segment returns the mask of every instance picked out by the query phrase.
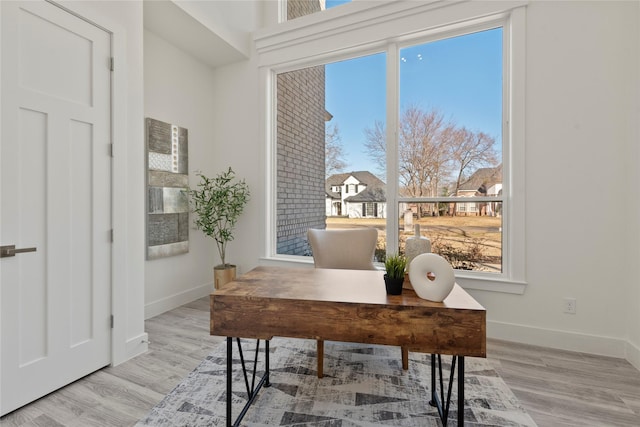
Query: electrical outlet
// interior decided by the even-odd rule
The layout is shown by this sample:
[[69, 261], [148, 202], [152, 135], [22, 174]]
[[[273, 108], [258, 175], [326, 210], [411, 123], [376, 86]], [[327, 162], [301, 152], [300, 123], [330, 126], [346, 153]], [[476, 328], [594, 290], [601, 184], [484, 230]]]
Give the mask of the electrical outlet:
[[564, 313], [572, 314], [576, 314], [576, 299], [574, 298], [564, 298]]

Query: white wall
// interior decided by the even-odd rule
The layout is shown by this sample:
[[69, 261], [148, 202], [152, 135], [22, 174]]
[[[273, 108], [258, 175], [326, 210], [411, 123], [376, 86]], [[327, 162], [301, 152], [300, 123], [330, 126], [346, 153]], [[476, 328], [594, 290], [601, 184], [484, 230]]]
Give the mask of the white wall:
[[[195, 172], [200, 171], [206, 175], [213, 176], [232, 167], [239, 178], [246, 178], [252, 194], [246, 211], [255, 210], [262, 200], [261, 156], [257, 142], [257, 104], [254, 99], [257, 93], [257, 67], [250, 60], [243, 60], [233, 65], [214, 69], [207, 65], [208, 59], [192, 56], [174, 45], [169, 32], [158, 34], [145, 28], [144, 37], [144, 86], [145, 116], [176, 124], [188, 129], [190, 186], [195, 189], [198, 181]], [[213, 240], [198, 230], [190, 228], [190, 253], [145, 262], [145, 319], [209, 294], [213, 291], [213, 267], [221, 262]], [[203, 24], [215, 34], [244, 51], [252, 51], [253, 47], [248, 32], [260, 24], [261, 1], [230, 1], [208, 2], [178, 1], [177, 5], [190, 15], [194, 23]], [[256, 265], [260, 247], [251, 236], [262, 236], [261, 224], [254, 222], [248, 223], [243, 216], [238, 223], [235, 234], [236, 239], [251, 242], [245, 248], [233, 241], [227, 245], [227, 261], [237, 265], [238, 274]]]
[[216, 69], [215, 92], [218, 100], [214, 117], [216, 148], [215, 168], [221, 170], [231, 166], [239, 178], [245, 178], [251, 192], [251, 198], [238, 222], [235, 233], [235, 239], [227, 244], [228, 261], [237, 265], [238, 275], [258, 265], [259, 258], [264, 255], [265, 235], [264, 225], [265, 205], [265, 147], [259, 136], [260, 125], [258, 92], [258, 74], [255, 59]]
[[[638, 205], [636, 200], [624, 198], [636, 193], [638, 173], [628, 174], [638, 168], [637, 148], [633, 157], [629, 157], [629, 150], [638, 144], [637, 96], [638, 92], [638, 2], [532, 2], [527, 9], [526, 142], [526, 184], [527, 288], [523, 296], [473, 291], [473, 295], [487, 308], [489, 335], [511, 340], [624, 357], [625, 342], [632, 336], [638, 350], [638, 318], [629, 314], [638, 312]], [[563, 297], [577, 298], [577, 315], [563, 314]]]
[[[145, 116], [184, 127], [188, 130], [189, 168], [190, 188], [196, 188], [198, 180], [194, 173], [199, 171], [208, 176], [213, 176], [221, 171], [214, 167], [216, 155], [215, 150], [219, 140], [214, 135], [215, 105], [218, 100], [214, 88], [215, 70], [178, 49], [152, 32], [144, 30], [144, 100]], [[220, 262], [213, 240], [192, 227], [189, 232], [189, 253], [152, 260], [145, 261], [145, 319], [207, 294], [213, 290], [213, 266]]]

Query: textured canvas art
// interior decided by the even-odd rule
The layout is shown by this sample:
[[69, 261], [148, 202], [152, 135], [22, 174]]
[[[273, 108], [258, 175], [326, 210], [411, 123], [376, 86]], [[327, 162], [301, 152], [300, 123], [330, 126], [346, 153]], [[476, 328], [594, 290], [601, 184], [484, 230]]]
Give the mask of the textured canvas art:
[[189, 252], [189, 220], [188, 185], [188, 130], [179, 126], [152, 119], [147, 117], [146, 123], [147, 157], [148, 168], [147, 173], [147, 258], [152, 259]]
[[[315, 340], [273, 338], [270, 347], [271, 387], [261, 389], [254, 404], [250, 407], [241, 425], [248, 426], [442, 426], [436, 409], [428, 404], [430, 381], [430, 355], [410, 352], [409, 371], [402, 371], [399, 347], [345, 343], [326, 342], [324, 379], [317, 379]], [[137, 426], [225, 426], [226, 378], [226, 344], [221, 344], [205, 360], [149, 413]], [[521, 406], [515, 396], [485, 358], [466, 358], [464, 425], [477, 426], [535, 426], [534, 422]], [[234, 344], [233, 415], [238, 415], [246, 401], [247, 395], [238, 352]], [[245, 360], [253, 361], [254, 340], [243, 343]], [[455, 425], [458, 415], [454, 403], [448, 421], [448, 425]], [[458, 397], [455, 384], [453, 400]], [[258, 360], [265, 360], [263, 353]]]

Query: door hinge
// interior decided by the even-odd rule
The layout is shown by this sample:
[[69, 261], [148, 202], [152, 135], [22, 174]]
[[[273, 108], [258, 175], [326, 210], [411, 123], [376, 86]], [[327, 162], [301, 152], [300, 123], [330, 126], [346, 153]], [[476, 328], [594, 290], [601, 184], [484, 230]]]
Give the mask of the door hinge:
[[110, 318], [110, 328], [113, 329], [114, 327], [114, 315], [111, 315]]
[[111, 229], [109, 231], [109, 239], [112, 244], [114, 240], [114, 231], [115, 230]]
[[110, 71], [114, 72], [114, 57], [110, 57], [109, 65]]
[[114, 145], [115, 144], [111, 143], [109, 145], [109, 153], [110, 157], [114, 157]]

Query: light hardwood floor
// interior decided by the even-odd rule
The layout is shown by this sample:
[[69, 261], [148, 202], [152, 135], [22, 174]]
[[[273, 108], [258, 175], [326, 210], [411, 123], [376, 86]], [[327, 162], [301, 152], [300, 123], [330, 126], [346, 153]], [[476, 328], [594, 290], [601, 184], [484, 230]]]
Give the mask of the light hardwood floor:
[[[0, 419], [1, 427], [26, 426], [67, 426], [90, 427], [97, 426], [120, 427], [133, 425], [157, 403], [223, 339], [209, 336], [209, 299], [203, 298], [148, 320], [146, 326], [151, 343], [148, 352], [116, 367], [105, 368]], [[640, 426], [640, 372], [624, 360], [549, 349], [488, 339], [488, 358], [539, 426]]]

